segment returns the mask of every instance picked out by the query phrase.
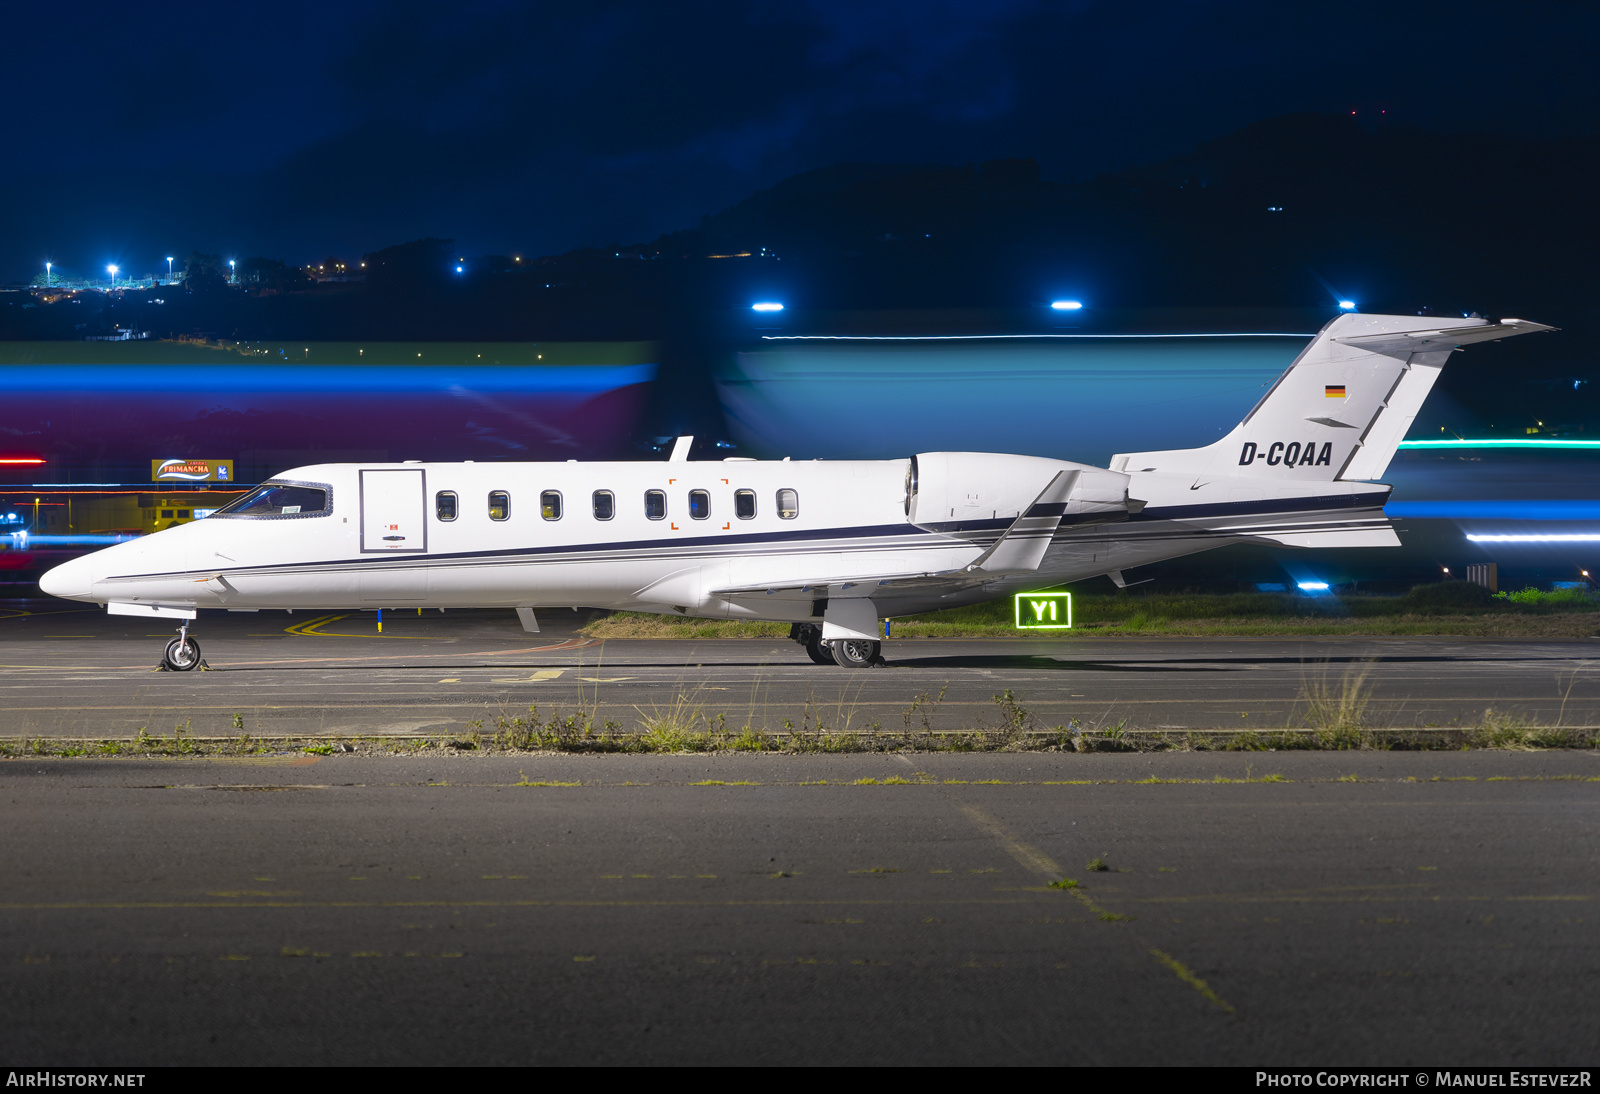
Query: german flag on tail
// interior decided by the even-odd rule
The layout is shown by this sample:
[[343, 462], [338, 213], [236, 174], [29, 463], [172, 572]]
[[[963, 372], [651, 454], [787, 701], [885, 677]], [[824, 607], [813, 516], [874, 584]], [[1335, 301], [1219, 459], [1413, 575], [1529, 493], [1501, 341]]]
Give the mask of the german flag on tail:
[[1325, 385], [1325, 397], [1342, 399], [1346, 397], [1346, 389], [1345, 385]]

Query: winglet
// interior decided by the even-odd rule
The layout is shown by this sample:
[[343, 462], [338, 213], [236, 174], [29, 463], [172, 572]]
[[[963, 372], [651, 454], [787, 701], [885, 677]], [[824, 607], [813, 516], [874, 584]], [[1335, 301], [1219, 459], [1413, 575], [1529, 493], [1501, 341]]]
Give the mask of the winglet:
[[1023, 573], [1037, 570], [1064, 514], [1067, 500], [1077, 483], [1082, 471], [1059, 471], [1028, 508], [1022, 512], [1002, 536], [976, 559], [964, 568], [964, 572], [1005, 573]]

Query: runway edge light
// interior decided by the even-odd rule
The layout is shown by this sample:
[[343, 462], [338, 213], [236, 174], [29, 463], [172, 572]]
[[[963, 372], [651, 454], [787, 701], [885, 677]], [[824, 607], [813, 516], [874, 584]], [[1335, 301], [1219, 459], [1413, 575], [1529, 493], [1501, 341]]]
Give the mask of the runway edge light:
[[1016, 593], [1014, 597], [1015, 629], [1070, 629], [1072, 625], [1071, 608], [1071, 594], [1067, 592]]

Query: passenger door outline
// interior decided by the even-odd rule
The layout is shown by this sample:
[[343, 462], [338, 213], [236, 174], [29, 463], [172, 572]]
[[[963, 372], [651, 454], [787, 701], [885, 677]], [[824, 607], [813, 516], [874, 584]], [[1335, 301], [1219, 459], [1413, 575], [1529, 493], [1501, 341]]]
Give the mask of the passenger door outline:
[[[426, 553], [428, 523], [426, 477], [424, 469], [400, 469], [360, 470], [359, 487], [361, 553]], [[411, 480], [399, 476], [415, 476]]]

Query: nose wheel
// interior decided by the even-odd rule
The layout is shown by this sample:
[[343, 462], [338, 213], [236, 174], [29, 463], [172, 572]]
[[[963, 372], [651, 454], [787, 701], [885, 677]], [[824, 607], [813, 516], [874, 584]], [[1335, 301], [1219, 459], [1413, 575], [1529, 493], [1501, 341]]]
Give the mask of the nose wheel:
[[196, 668], [208, 668], [202, 657], [200, 647], [196, 639], [189, 635], [187, 625], [178, 629], [178, 637], [170, 641], [166, 647], [160, 667], [160, 671], [190, 671]]

